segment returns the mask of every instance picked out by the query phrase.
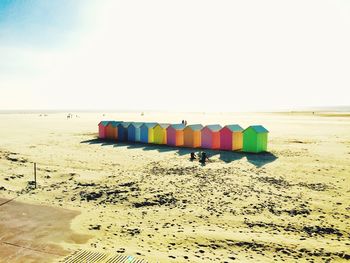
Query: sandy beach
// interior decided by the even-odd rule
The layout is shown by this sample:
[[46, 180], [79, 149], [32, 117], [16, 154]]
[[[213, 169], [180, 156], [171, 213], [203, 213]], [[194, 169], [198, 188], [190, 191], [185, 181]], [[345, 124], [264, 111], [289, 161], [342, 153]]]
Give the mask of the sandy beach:
[[[0, 114], [0, 262], [57, 262], [79, 249], [129, 255], [152, 262], [345, 262], [350, 260], [350, 114], [330, 113], [167, 113], [147, 112], [142, 116], [139, 112], [129, 113], [73, 113], [73, 118], [67, 119], [67, 113]], [[269, 131], [268, 154], [248, 154], [236, 152], [207, 151], [210, 161], [204, 166], [188, 159], [191, 149], [139, 144], [104, 142], [97, 139], [97, 123], [104, 119], [109, 120], [170, 122], [177, 123], [184, 119], [190, 124], [223, 124], [237, 123], [244, 127], [254, 124], [263, 124]], [[28, 181], [33, 180], [33, 162], [37, 164], [37, 189], [29, 190]]]

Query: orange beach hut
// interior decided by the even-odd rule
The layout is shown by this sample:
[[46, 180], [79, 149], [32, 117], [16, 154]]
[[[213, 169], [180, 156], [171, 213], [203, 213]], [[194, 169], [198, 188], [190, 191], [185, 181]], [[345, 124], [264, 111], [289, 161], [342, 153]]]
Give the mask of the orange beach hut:
[[118, 131], [117, 126], [120, 122], [111, 121], [111, 123], [110, 121], [106, 127], [106, 139], [117, 140], [118, 136]]
[[208, 125], [204, 127], [201, 131], [201, 146], [202, 148], [215, 149], [219, 149], [220, 147], [220, 131], [222, 128], [222, 126], [221, 126], [217, 124], [213, 125]]
[[174, 125], [170, 125], [167, 129], [167, 145], [174, 146], [183, 146], [184, 142], [184, 131], [185, 125], [183, 124], [172, 124]]
[[196, 124], [192, 125], [188, 125], [184, 130], [184, 146], [192, 148], [196, 148], [201, 146], [201, 131], [203, 127], [201, 124]]

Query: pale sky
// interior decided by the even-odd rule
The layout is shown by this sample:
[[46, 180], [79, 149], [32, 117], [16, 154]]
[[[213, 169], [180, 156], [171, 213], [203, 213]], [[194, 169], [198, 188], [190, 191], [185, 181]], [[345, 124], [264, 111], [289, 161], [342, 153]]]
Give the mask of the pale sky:
[[199, 111], [224, 111], [290, 109], [302, 107], [350, 105], [350, 0], [282, 0], [214, 1], [198, 0], [157, 1], [77, 0], [0, 0], [0, 109], [79, 109], [152, 110]]

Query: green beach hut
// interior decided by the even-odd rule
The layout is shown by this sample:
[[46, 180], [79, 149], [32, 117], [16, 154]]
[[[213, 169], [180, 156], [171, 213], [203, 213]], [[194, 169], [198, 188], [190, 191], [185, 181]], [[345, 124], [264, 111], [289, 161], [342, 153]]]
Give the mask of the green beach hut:
[[254, 126], [250, 126], [243, 131], [243, 151], [246, 152], [258, 153], [267, 151], [268, 132], [270, 132], [262, 126], [260, 125], [252, 125]]

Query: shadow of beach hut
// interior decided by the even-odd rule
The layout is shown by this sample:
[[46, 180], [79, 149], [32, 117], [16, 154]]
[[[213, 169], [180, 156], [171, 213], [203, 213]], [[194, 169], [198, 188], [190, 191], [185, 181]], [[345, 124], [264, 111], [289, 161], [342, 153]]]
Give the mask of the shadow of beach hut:
[[136, 143], [128, 144], [127, 147], [129, 149], [142, 149], [148, 146], [148, 144], [145, 144], [137, 142]]
[[178, 150], [178, 148], [167, 146], [169, 145], [163, 144], [146, 144], [143, 146], [143, 150], [146, 151], [152, 151], [154, 150], [160, 152], [169, 152], [174, 151], [174, 152]]
[[278, 159], [278, 157], [273, 154], [269, 152], [264, 152], [262, 153], [257, 154], [253, 153], [246, 153], [243, 155], [247, 157], [248, 162], [254, 165], [259, 168]]
[[95, 139], [91, 139], [82, 141], [79, 143], [90, 144], [102, 144], [106, 141], [104, 139], [96, 138]]
[[154, 127], [158, 124], [156, 123], [143, 123], [140, 127], [140, 141], [143, 143], [153, 143], [154, 141]]
[[243, 146], [243, 128], [240, 126], [236, 124], [231, 124], [233, 125], [227, 125], [220, 130], [220, 149], [230, 151], [241, 150]]
[[166, 131], [167, 133], [167, 145], [172, 146], [183, 146], [184, 142], [184, 128], [187, 127], [183, 124], [173, 124], [168, 127]]
[[177, 154], [180, 156], [186, 155], [190, 156], [190, 153], [193, 152], [197, 151], [199, 149], [191, 148], [187, 148], [189, 147], [183, 148], [184, 147], [180, 147], [176, 149]]
[[184, 146], [187, 147], [192, 148], [196, 148], [201, 147], [201, 131], [203, 127], [201, 124], [192, 124], [194, 125], [189, 125], [185, 127], [184, 132]]
[[245, 156], [245, 154], [241, 152], [224, 151], [220, 151], [219, 154], [219, 159], [225, 162], [225, 163], [229, 163], [235, 161], [237, 161], [244, 158]]
[[268, 132], [270, 132], [262, 126], [260, 125], [252, 125], [243, 131], [243, 152], [258, 153], [267, 151]]
[[222, 128], [222, 126], [221, 126], [217, 124], [213, 125], [208, 125], [204, 127], [201, 131], [201, 146], [202, 148], [211, 149], [219, 149], [220, 147], [220, 131]]

